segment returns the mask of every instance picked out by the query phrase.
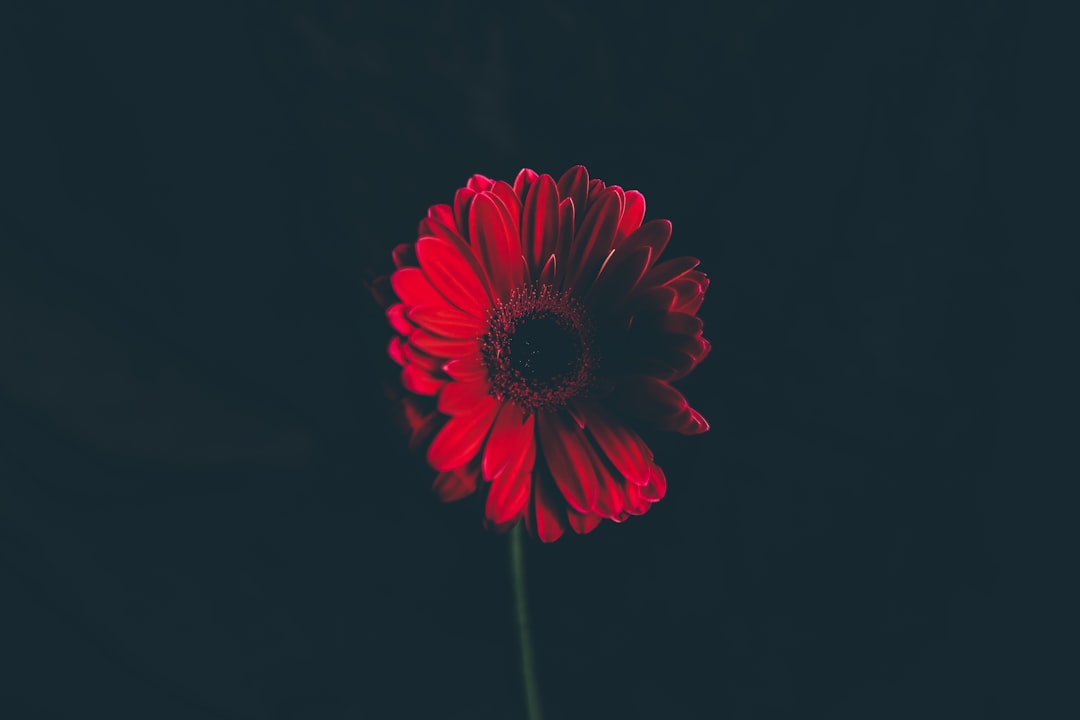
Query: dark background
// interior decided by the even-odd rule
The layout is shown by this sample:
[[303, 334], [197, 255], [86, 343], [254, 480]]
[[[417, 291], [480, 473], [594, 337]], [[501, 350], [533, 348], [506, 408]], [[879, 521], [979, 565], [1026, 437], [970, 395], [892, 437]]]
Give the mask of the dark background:
[[15, 3], [0, 14], [3, 77], [0, 235], [0, 716], [7, 718], [518, 718], [522, 707], [504, 537], [483, 532], [476, 504], [440, 505], [429, 492], [431, 474], [392, 428], [383, 389], [396, 373], [384, 350], [390, 332], [364, 283], [391, 268], [389, 249], [414, 238], [418, 219], [476, 172], [510, 181], [522, 165], [555, 175], [580, 162], [596, 177], [645, 193], [649, 215], [674, 221], [673, 252], [698, 255], [713, 284], [701, 313], [715, 352], [681, 387], [713, 424], [709, 435], [652, 439], [671, 484], [668, 497], [642, 518], [526, 551], [544, 708], [549, 718], [1000, 718], [1058, 716], [1056, 690], [1074, 674], [1052, 658], [1067, 647], [1055, 616], [1072, 565], [1056, 566], [1045, 549], [1061, 535], [1038, 477], [1063, 482], [1048, 448], [1071, 433], [1035, 428], [1058, 399], [1069, 327], [1049, 313], [1075, 294], [1074, 269], [1055, 254], [1075, 240], [1060, 224], [1072, 215], [1063, 153], [1076, 77], [1063, 53], [1075, 33], [1065, 15], [1003, 2], [806, 3], [741, 0], [714, 7], [547, 1], [479, 6], [294, 1], [255, 6]]

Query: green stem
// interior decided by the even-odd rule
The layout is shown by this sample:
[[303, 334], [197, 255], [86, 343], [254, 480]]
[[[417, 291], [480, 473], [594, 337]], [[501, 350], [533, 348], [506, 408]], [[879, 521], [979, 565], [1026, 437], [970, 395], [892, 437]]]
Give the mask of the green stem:
[[521, 656], [521, 663], [527, 716], [528, 720], [542, 720], [527, 610], [524, 570], [523, 535], [523, 523], [519, 522], [510, 530], [510, 555]]

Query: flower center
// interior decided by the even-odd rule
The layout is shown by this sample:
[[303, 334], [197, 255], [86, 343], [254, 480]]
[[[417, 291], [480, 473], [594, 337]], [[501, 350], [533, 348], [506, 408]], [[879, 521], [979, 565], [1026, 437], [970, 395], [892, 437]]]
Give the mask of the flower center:
[[574, 397], [584, 394], [592, 384], [598, 359], [594, 350], [592, 327], [581, 304], [569, 296], [544, 285], [514, 292], [506, 303], [497, 303], [489, 315], [488, 331], [481, 340], [481, 352], [489, 372], [493, 394], [500, 399], [513, 401], [528, 412], [561, 406]]

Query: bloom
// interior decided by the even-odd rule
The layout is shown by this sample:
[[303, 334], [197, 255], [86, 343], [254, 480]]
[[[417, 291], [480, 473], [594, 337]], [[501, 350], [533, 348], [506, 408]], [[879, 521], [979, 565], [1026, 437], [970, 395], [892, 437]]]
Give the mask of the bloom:
[[547, 543], [566, 532], [589, 533], [605, 518], [618, 522], [643, 513], [665, 494], [667, 480], [638, 431], [657, 429], [693, 434], [708, 430], [707, 422], [670, 383], [687, 375], [711, 351], [697, 314], [709, 282], [695, 258], [681, 257], [657, 262], [672, 234], [667, 220], [644, 222], [644, 196], [591, 178], [584, 167], [576, 165], [558, 179], [523, 168], [512, 185], [475, 174], [455, 195], [452, 205], [433, 205], [419, 225], [419, 239], [394, 248], [395, 272], [376, 286], [395, 334], [388, 353], [401, 367], [401, 381], [408, 394], [402, 402], [414, 447], [425, 447], [428, 462], [437, 473], [433, 488], [446, 502], [485, 492], [485, 520], [501, 531], [523, 519], [529, 531]]

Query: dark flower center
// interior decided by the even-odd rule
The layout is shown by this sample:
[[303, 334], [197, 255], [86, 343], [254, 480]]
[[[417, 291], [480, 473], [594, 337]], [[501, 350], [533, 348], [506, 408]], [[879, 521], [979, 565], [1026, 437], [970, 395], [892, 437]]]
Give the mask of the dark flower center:
[[540, 313], [532, 317], [524, 318], [509, 338], [510, 367], [518, 373], [527, 384], [541, 386], [559, 378], [573, 374], [582, 353], [582, 341], [576, 331], [555, 315], [548, 313]]
[[498, 398], [515, 402], [528, 412], [564, 405], [570, 399], [584, 394], [593, 383], [597, 360], [594, 348], [592, 328], [583, 308], [576, 300], [547, 286], [516, 291], [507, 302], [497, 304], [489, 316], [489, 328], [481, 342], [481, 352], [488, 369], [493, 394]]

